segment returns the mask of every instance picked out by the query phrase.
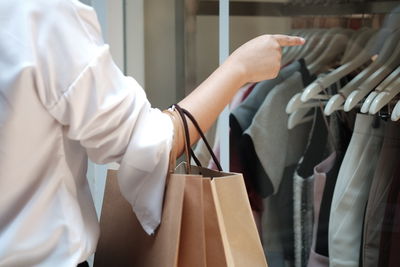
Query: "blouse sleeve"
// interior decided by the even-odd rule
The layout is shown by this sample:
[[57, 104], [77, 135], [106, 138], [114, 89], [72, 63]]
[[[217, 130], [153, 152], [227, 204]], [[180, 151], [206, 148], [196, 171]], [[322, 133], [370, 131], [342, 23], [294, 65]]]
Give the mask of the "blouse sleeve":
[[103, 43], [99, 26], [95, 13], [91, 8], [73, 0], [42, 1], [51, 3], [42, 18], [37, 21], [39, 32], [37, 68], [37, 91], [42, 102], [51, 115], [62, 125], [68, 138], [79, 141], [86, 150], [90, 159], [97, 163], [120, 162], [119, 183], [123, 195], [129, 202], [146, 232], [152, 234], [160, 222], [162, 202], [169, 159], [169, 154], [172, 144], [173, 126], [169, 116], [151, 107], [142, 88], [133, 78], [124, 76], [112, 59], [108, 45]]

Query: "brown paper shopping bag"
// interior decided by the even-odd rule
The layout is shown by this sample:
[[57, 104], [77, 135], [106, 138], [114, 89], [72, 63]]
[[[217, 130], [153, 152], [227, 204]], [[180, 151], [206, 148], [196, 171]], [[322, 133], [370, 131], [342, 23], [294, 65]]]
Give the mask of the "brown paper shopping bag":
[[[171, 160], [167, 179], [162, 216], [162, 221], [154, 236], [148, 236], [141, 227], [129, 204], [121, 195], [118, 184], [116, 171], [109, 171], [108, 173], [100, 223], [101, 233], [95, 257], [94, 266], [138, 266], [142, 267], [171, 266], [206, 266], [206, 260], [203, 212], [203, 182], [198, 175], [190, 175], [187, 169], [179, 173], [175, 173], [176, 151], [171, 150]], [[176, 131], [175, 135], [182, 134]], [[180, 129], [176, 124], [175, 129]]]
[[[108, 177], [101, 219], [101, 235], [95, 259], [95, 266], [108, 266], [179, 267], [206, 266], [213, 267], [250, 266], [258, 267], [267, 266], [247, 196], [242, 175], [233, 173], [226, 173], [190, 165], [189, 145], [190, 141], [187, 124], [182, 113], [172, 113], [176, 130], [180, 128], [176, 123], [182, 123], [185, 135], [186, 161], [175, 169], [175, 151], [171, 151], [171, 163], [167, 180], [161, 224], [154, 236], [147, 236], [142, 229], [128, 204], [120, 195], [115, 177]], [[182, 134], [176, 131], [175, 135]]]
[[109, 170], [108, 172], [106, 185], [100, 222], [101, 233], [95, 255], [94, 266], [98, 267], [141, 266], [175, 266], [179, 244], [180, 226], [182, 219], [182, 213], [185, 183], [185, 179], [170, 179], [166, 194], [162, 223], [159, 228], [155, 236], [150, 236], [145, 233], [135, 215], [129, 203], [125, 200], [121, 194], [117, 180], [117, 171]]
[[[208, 203], [204, 205], [204, 216], [206, 247], [207, 266], [267, 266], [266, 260], [248, 198], [242, 174], [221, 172], [223, 171], [212, 150], [194, 117], [187, 111], [177, 106], [176, 108], [182, 120], [185, 136], [186, 143], [190, 145], [190, 139], [186, 117], [190, 119], [204, 141], [211, 155], [220, 171], [216, 171], [201, 167], [201, 165], [191, 150], [190, 152], [198, 166], [189, 166], [190, 174], [197, 174], [205, 186], [203, 189], [203, 204], [207, 198]], [[210, 217], [215, 221], [209, 221]], [[206, 190], [211, 188], [211, 192]], [[212, 261], [218, 259], [218, 261]]]
[[265, 266], [267, 265], [264, 253], [251, 209], [242, 175], [232, 176], [214, 178], [212, 182], [212, 190], [217, 210], [219, 224], [224, 231], [226, 238], [223, 239], [227, 254], [228, 262], [233, 262], [233, 266]]
[[191, 173], [199, 175], [203, 181], [203, 196], [204, 216], [207, 266], [211, 267], [228, 266], [255, 266], [260, 267], [267, 266], [267, 263], [251, 209], [242, 175], [237, 173], [230, 173], [212, 170], [196, 166], [191, 166]]

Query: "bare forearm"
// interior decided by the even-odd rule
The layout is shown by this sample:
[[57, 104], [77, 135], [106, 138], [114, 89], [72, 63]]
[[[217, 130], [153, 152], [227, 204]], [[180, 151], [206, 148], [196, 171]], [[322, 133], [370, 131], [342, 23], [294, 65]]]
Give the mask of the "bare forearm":
[[[238, 90], [245, 82], [242, 77], [243, 77], [240, 68], [228, 60], [216, 70], [202, 83], [190, 94], [179, 103], [180, 107], [187, 109], [196, 119], [204, 132], [208, 130], [215, 121], [224, 108], [224, 107], [228, 105], [235, 94]], [[189, 129], [192, 144], [198, 140], [199, 136], [193, 125], [190, 122]], [[182, 150], [183, 148], [183, 139], [182, 141]]]
[[[207, 131], [214, 122], [223, 109], [231, 100], [239, 88], [248, 82], [255, 82], [276, 77], [279, 71], [281, 62], [281, 47], [285, 46], [300, 45], [304, 43], [303, 39], [296, 37], [292, 37], [280, 35], [263, 35], [252, 40], [243, 45], [239, 48], [207, 79], [190, 94], [179, 103], [180, 106], [186, 109], [195, 117], [203, 131]], [[198, 140], [198, 134], [193, 125], [189, 122], [189, 130], [192, 144]], [[177, 142], [179, 154], [183, 151], [183, 138]]]

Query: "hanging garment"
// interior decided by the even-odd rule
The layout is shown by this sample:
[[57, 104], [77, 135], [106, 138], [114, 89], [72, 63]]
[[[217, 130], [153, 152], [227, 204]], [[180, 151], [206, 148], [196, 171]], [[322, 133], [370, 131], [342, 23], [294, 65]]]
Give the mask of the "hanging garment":
[[295, 262], [294, 266], [306, 266], [311, 247], [312, 236], [313, 216], [313, 196], [314, 176], [310, 176], [305, 179], [296, 173], [295, 172], [293, 183], [294, 192], [293, 195], [294, 212], [293, 216], [294, 232], [294, 252]]
[[160, 222], [165, 180], [172, 140], [173, 126], [169, 117], [158, 110], [152, 109], [141, 86], [134, 79], [125, 76], [112, 60], [108, 45], [104, 44], [94, 9], [77, 1], [54, 0], [50, 1], [16, 1], [0, 1], [0, 18], [2, 26], [0, 30], [0, 61], [2, 71], [0, 84], [0, 266], [75, 266], [94, 253], [99, 235], [99, 224], [86, 177], [88, 157], [93, 161], [100, 164], [117, 161], [121, 163], [119, 182], [124, 195], [129, 200], [146, 231], [151, 234]]
[[[293, 191], [292, 181], [295, 168], [299, 159], [304, 151], [307, 141], [311, 123], [302, 125], [292, 130], [287, 130], [287, 116], [284, 109], [285, 105], [296, 92], [305, 88], [302, 83], [303, 77], [311, 79], [306, 68], [301, 72], [297, 72], [284, 82], [276, 87], [270, 92], [257, 112], [251, 125], [242, 137], [240, 147], [240, 154], [242, 163], [246, 173], [251, 177], [251, 180], [258, 193], [263, 197], [271, 195], [275, 191], [276, 195], [268, 197], [269, 201], [264, 200], [263, 232], [264, 246], [267, 251], [267, 257], [268, 261], [271, 266], [280, 266], [284, 262], [283, 249], [283, 245], [291, 247], [286, 249], [288, 255], [289, 261], [293, 261], [293, 230], [292, 215], [293, 211], [291, 198], [289, 196]], [[278, 219], [279, 215], [278, 212], [282, 207], [289, 208], [281, 212], [285, 212], [286, 219]], [[277, 174], [270, 175], [264, 168], [264, 163], [268, 164], [268, 170], [272, 170], [279, 169]], [[274, 163], [275, 157], [279, 157], [279, 164]], [[289, 242], [282, 242], [282, 234]], [[283, 227], [285, 223], [291, 225]], [[271, 184], [273, 179], [275, 187]], [[288, 231], [283, 233], [283, 229]]]
[[[267, 80], [261, 82], [257, 84], [252, 92], [248, 96], [239, 106], [232, 110], [230, 117], [230, 125], [231, 129], [235, 134], [240, 135], [250, 126], [255, 115], [269, 93], [273, 88], [283, 82], [297, 71], [302, 71], [302, 72], [306, 69], [305, 62], [302, 58], [301, 60], [294, 62], [280, 71], [278, 75], [275, 79]], [[303, 77], [303, 84], [307, 84], [310, 82], [306, 80], [309, 78], [306, 76]]]
[[[392, 267], [396, 267], [399, 265], [400, 259], [400, 255], [399, 251], [400, 247], [400, 194], [398, 194], [397, 199], [393, 221], [392, 236], [391, 234], [390, 242], [389, 265], [387, 266]], [[399, 174], [399, 172], [395, 178], [398, 179], [400, 178]]]
[[329, 257], [328, 240], [328, 234], [330, 214], [332, 200], [339, 171], [341, 165], [346, 151], [349, 145], [353, 131], [356, 114], [355, 112], [347, 113], [337, 111], [329, 117], [329, 125], [332, 142], [329, 143], [328, 149], [336, 153], [336, 157], [334, 165], [331, 170], [327, 172], [327, 176], [320, 212], [318, 223], [316, 244], [315, 249], [315, 253], [325, 257]]
[[310, 139], [305, 152], [299, 163], [293, 178], [293, 203], [294, 211], [293, 215], [294, 229], [294, 244], [295, 266], [298, 267], [307, 266], [312, 241], [313, 221], [313, 201], [314, 179], [313, 171], [314, 167], [325, 158], [327, 153], [326, 151], [328, 134], [327, 125], [325, 124], [322, 112], [319, 108], [315, 108], [313, 125], [311, 130]]
[[396, 167], [400, 165], [400, 125], [393, 122], [388, 122], [386, 127], [383, 145], [371, 187], [370, 191], [365, 215], [363, 231], [362, 256], [362, 266], [367, 267], [374, 267], [378, 266], [379, 254], [379, 249], [381, 237], [381, 231], [388, 195]]
[[352, 138], [341, 167], [339, 173], [333, 196], [331, 210], [329, 225], [329, 259], [331, 267], [342, 266], [340, 267], [353, 266], [359, 266], [360, 251], [363, 221], [363, 217], [372, 180], [382, 145], [386, 122], [380, 120], [376, 121], [372, 116], [358, 114]]
[[[257, 112], [250, 126], [244, 133], [241, 139], [241, 154], [243, 165], [251, 176], [253, 182], [256, 188], [262, 197], [266, 197], [277, 192], [285, 167], [290, 165], [297, 164], [305, 149], [308, 139], [311, 123], [306, 123], [297, 127], [292, 130], [287, 130], [287, 115], [285, 111], [285, 106], [292, 96], [310, 83], [313, 79], [304, 65], [300, 72], [296, 72], [292, 76], [276, 87], [268, 94], [263, 103]], [[305, 79], [308, 83], [302, 84]]]
[[[334, 161], [333, 167], [326, 172], [326, 177], [327, 175], [323, 196], [321, 203], [321, 207], [318, 220], [317, 236], [316, 237], [315, 253], [324, 257], [329, 257], [329, 244], [328, 240], [329, 230], [329, 223], [331, 206], [334, 190], [338, 176], [339, 171], [344, 157], [344, 152], [334, 152], [336, 155]], [[323, 167], [317, 168], [318, 174], [323, 172]]]
[[[263, 209], [262, 199], [260, 195], [258, 194], [250, 180], [250, 177], [246, 174], [239, 157], [239, 153], [240, 154], [238, 145], [239, 145], [241, 135], [236, 135], [234, 131], [230, 130], [229, 135], [230, 135], [229, 150], [229, 157], [230, 171], [240, 173], [242, 173], [245, 181], [246, 187], [248, 193], [250, 204], [255, 215], [256, 222], [259, 227], [260, 232], [261, 228], [260, 222]], [[232, 101], [230, 108], [234, 109], [242, 102], [246, 99], [253, 90], [256, 84], [252, 84], [242, 88], [246, 89]], [[213, 149], [218, 159], [220, 158], [220, 147], [218, 139]], [[217, 170], [217, 167], [214, 162], [211, 158], [207, 167], [211, 169]]]
[[[379, 246], [379, 260], [378, 267], [393, 267], [398, 266], [398, 262], [400, 262], [399, 256], [400, 240], [398, 239], [400, 231], [400, 223], [399, 218], [395, 217], [400, 215], [400, 171], [400, 165], [397, 165], [394, 173], [392, 179], [389, 189], [381, 230], [381, 238]], [[396, 234], [397, 236], [397, 243], [396, 240]]]
[[[235, 96], [230, 105], [229, 104], [229, 108], [231, 111], [237, 108], [249, 95], [254, 89], [257, 84], [258, 83], [252, 83], [254, 84], [249, 84], [241, 88], [239, 93], [235, 95]], [[231, 152], [229, 161], [230, 165], [230, 169], [234, 166], [238, 165], [239, 166], [235, 168], [239, 170], [236, 172], [238, 172], [242, 173], [241, 168], [242, 170], [240, 163], [238, 163], [238, 155], [234, 153], [232, 154]], [[220, 134], [216, 133], [215, 140], [213, 148], [213, 151], [217, 158], [220, 159], [220, 143], [218, 139], [219, 135]], [[210, 158], [206, 165], [211, 169], [218, 170], [217, 166], [216, 166], [214, 161]], [[237, 146], [236, 143], [231, 142], [230, 145], [230, 151], [235, 149], [236, 148], [231, 146]], [[229, 133], [231, 137], [233, 132], [234, 133], [231, 128]], [[204, 144], [204, 149], [206, 149], [205, 145]], [[234, 158], [231, 157], [234, 156]]]
[[329, 156], [329, 157], [319, 164], [314, 168], [314, 182], [313, 193], [314, 215], [314, 219], [313, 232], [312, 243], [309, 258], [307, 264], [308, 267], [329, 267], [329, 258], [325, 256], [319, 254], [315, 252], [317, 236], [318, 223], [324, 191], [327, 177], [327, 173], [329, 173], [334, 166], [336, 158], [336, 151]]
[[[194, 152], [197, 156], [198, 159], [203, 166], [208, 166], [213, 169], [217, 170], [216, 166], [210, 164], [215, 162], [211, 158], [211, 157], [203, 140], [201, 138], [197, 143], [196, 148], [195, 146]], [[219, 133], [217, 132], [218, 126], [218, 122], [215, 122], [211, 128], [206, 132], [206, 137], [209, 143], [213, 148], [214, 154], [215, 152], [219, 159], [219, 143], [218, 139]], [[244, 86], [240, 88], [233, 98], [229, 106], [231, 110], [232, 109], [239, 105], [245, 98], [248, 91], [252, 89], [256, 84], [251, 83]], [[191, 164], [196, 164], [193, 160]]]

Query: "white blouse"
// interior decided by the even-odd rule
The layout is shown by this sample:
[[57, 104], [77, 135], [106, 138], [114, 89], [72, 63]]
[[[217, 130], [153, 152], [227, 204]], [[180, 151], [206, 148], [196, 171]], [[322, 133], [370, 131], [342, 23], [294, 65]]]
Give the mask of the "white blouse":
[[122, 193], [131, 204], [146, 232], [152, 233], [160, 222], [161, 210], [169, 153], [172, 144], [173, 126], [168, 116], [156, 109], [152, 109], [142, 88], [134, 79], [124, 76], [113, 62], [107, 45], [103, 43], [99, 25], [94, 10], [76, 0], [15, 0], [11, 1], [0, 1], [0, 202], [0, 266], [75, 266], [89, 257], [95, 250], [99, 234], [99, 226], [86, 178], [87, 156], [93, 161], [100, 164], [115, 162], [120, 162], [119, 182]]

